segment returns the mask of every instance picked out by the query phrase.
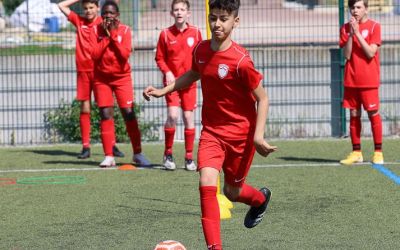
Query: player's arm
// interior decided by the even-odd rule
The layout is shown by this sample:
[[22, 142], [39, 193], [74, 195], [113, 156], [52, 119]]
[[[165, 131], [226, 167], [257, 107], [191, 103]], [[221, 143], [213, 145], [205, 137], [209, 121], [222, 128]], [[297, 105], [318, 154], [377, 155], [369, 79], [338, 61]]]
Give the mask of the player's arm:
[[368, 44], [368, 43], [364, 38], [358, 29], [356, 30], [355, 30], [354, 34], [357, 38], [359, 42], [364, 53], [368, 59], [372, 59], [374, 57], [378, 50], [378, 45], [374, 43]]
[[131, 34], [130, 28], [127, 26], [125, 26], [126, 30], [125, 28], [124, 34], [121, 40], [121, 41], [122, 42], [118, 41], [118, 29], [114, 29], [110, 31], [111, 36], [110, 37], [110, 42], [114, 48], [116, 48], [116, 56], [123, 60], [128, 60], [129, 57], [132, 51], [132, 47]]
[[171, 84], [175, 80], [175, 76], [171, 70], [169, 68], [166, 62], [168, 57], [167, 49], [167, 45], [165, 42], [165, 35], [166, 37], [165, 31], [161, 31], [157, 45], [157, 46], [155, 58], [156, 63], [161, 72], [165, 75], [166, 81], [167, 84]]
[[353, 37], [354, 36], [350, 35], [344, 47], [343, 48], [344, 58], [345, 56], [346, 60], [349, 60], [351, 57], [352, 51]]
[[257, 152], [261, 155], [265, 157], [271, 153], [276, 151], [278, 147], [270, 145], [265, 141], [264, 137], [265, 125], [267, 120], [267, 116], [269, 107], [269, 100], [266, 91], [263, 87], [261, 81], [258, 86], [252, 92], [257, 101], [257, 114], [256, 127], [254, 137], [254, 144]]
[[80, 1], [78, 0], [67, 0], [63, 1], [57, 4], [62, 13], [63, 12], [64, 15], [68, 17], [71, 11], [70, 6]]
[[[339, 46], [343, 49], [344, 56], [348, 61], [351, 57], [353, 41], [353, 35], [350, 27], [350, 31], [349, 31], [345, 28], [350, 26], [350, 24], [350, 23], [343, 25], [340, 30], [340, 37]], [[347, 26], [348, 24], [349, 26]]]
[[[103, 37], [103, 39], [99, 39], [96, 33], [94, 32], [90, 35], [95, 37], [90, 40], [95, 42], [92, 43], [93, 46], [91, 50], [90, 49], [90, 54], [92, 58], [92, 59], [96, 60], [100, 59], [103, 55], [106, 49], [109, 45], [110, 43], [110, 39], [107, 37]], [[98, 27], [100, 28], [100, 24]]]
[[189, 87], [192, 83], [197, 81], [200, 79], [200, 75], [197, 71], [189, 70], [175, 81], [161, 89], [154, 88], [153, 86], [148, 86], [143, 92], [143, 96], [148, 102], [150, 99], [150, 97], [154, 97], [158, 98], [163, 96], [174, 91]]

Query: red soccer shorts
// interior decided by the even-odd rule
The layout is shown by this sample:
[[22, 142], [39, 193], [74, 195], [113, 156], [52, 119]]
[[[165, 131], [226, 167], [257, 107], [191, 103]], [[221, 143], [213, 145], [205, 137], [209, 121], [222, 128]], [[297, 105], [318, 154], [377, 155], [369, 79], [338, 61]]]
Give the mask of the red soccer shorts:
[[198, 170], [205, 167], [211, 167], [216, 169], [220, 172], [221, 168], [224, 172], [225, 183], [226, 181], [230, 186], [241, 187], [245, 181], [254, 156], [255, 150], [253, 139], [254, 137], [254, 133], [249, 133], [248, 139], [240, 140], [221, 140], [218, 136], [203, 129], [200, 137], [198, 153]]
[[181, 107], [183, 111], [190, 111], [194, 110], [197, 106], [196, 101], [197, 103], [197, 85], [198, 84], [194, 83], [189, 87], [181, 90], [175, 91], [166, 95], [165, 96], [166, 102], [168, 107], [173, 106]]
[[82, 72], [77, 72], [77, 90], [76, 99], [80, 101], [84, 101], [92, 99], [91, 98], [91, 94], [93, 86], [94, 76], [93, 72], [86, 72], [80, 71]]
[[96, 79], [94, 86], [94, 93], [96, 102], [99, 107], [110, 107], [114, 106], [114, 102], [113, 93], [114, 93], [117, 100], [118, 106], [121, 108], [129, 108], [133, 107], [133, 94], [132, 79], [130, 75], [125, 77], [113, 78], [104, 78], [106, 77]]
[[379, 96], [379, 89], [377, 88], [355, 88], [345, 87], [344, 91], [343, 106], [344, 108], [355, 109], [360, 110], [362, 105], [364, 109], [364, 110], [368, 111], [379, 110], [379, 103], [380, 105]]

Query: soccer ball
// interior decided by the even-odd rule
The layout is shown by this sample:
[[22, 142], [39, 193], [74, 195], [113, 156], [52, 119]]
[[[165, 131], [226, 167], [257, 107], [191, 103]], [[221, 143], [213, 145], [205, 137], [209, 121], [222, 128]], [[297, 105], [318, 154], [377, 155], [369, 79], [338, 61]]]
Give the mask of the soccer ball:
[[154, 249], [155, 250], [186, 250], [185, 246], [181, 243], [177, 241], [171, 240], [165, 240], [167, 241], [163, 241], [159, 243], [158, 243]]

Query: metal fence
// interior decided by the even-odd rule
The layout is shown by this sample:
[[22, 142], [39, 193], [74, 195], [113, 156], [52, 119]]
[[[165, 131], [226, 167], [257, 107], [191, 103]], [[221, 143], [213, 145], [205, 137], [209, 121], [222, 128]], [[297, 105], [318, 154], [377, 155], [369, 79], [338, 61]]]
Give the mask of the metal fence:
[[[344, 132], [337, 127], [346, 127], [339, 122], [345, 114], [337, 112], [340, 107], [340, 98], [337, 93], [337, 89], [342, 83], [338, 73], [343, 67], [343, 63], [338, 56], [338, 37], [341, 15], [348, 19], [347, 11], [338, 7], [345, 5], [342, 0], [312, 0], [308, 1], [260, 0], [243, 0], [240, 12], [240, 25], [234, 32], [233, 39], [247, 48], [251, 54], [257, 69], [265, 75], [264, 83], [270, 98], [270, 110], [266, 133], [268, 137], [299, 138], [341, 136]], [[8, 27], [0, 32], [0, 145], [50, 143], [49, 138], [45, 131], [44, 113], [57, 107], [62, 100], [70, 103], [74, 99], [76, 79], [74, 53], [75, 35], [73, 27], [60, 21], [58, 25], [60, 30], [51, 30], [34, 32], [25, 27]], [[154, 60], [155, 48], [160, 30], [174, 23], [169, 14], [170, 0], [121, 0], [122, 21], [132, 26], [135, 50], [131, 57], [132, 70], [136, 103], [141, 105], [142, 110], [140, 122], [154, 122], [159, 140], [163, 140], [163, 124], [166, 118], [166, 107], [163, 99], [154, 100], [149, 103], [144, 103], [141, 94], [143, 88], [149, 84], [161, 86], [161, 77]], [[400, 0], [370, 1], [369, 16], [381, 23], [383, 43], [381, 50], [381, 97], [385, 136], [400, 135], [400, 57]], [[191, 23], [201, 28], [204, 38], [206, 23], [204, 1], [192, 1]], [[199, 85], [199, 100], [195, 118], [196, 128], [199, 133], [201, 125], [201, 93]], [[370, 135], [368, 117], [363, 113], [364, 121], [364, 135]], [[183, 139], [183, 125], [180, 121], [175, 139]], [[30, 12], [28, 7], [28, 16], [44, 16], [44, 14]], [[29, 17], [21, 15], [26, 21]]]

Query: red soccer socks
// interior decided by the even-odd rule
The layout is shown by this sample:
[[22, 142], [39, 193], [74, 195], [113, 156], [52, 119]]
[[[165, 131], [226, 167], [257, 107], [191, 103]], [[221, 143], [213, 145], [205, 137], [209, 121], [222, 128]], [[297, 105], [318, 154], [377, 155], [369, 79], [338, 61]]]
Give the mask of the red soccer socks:
[[80, 113], [80, 128], [82, 144], [84, 148], [89, 148], [90, 146], [90, 132], [91, 128], [90, 119], [90, 113]]
[[200, 197], [202, 217], [201, 219], [202, 223], [204, 236], [209, 249], [222, 249], [222, 246], [220, 230], [220, 220], [219, 207], [216, 194], [217, 190], [217, 186], [202, 186], [199, 188], [200, 192]]
[[262, 192], [258, 190], [251, 186], [244, 183], [242, 187], [241, 191], [237, 200], [237, 201], [248, 205], [252, 207], [258, 207], [262, 205], [265, 200], [265, 197]]
[[350, 134], [353, 147], [353, 151], [360, 151], [361, 149], [361, 130], [362, 126], [361, 121], [361, 117], [355, 117], [351, 116], [350, 119]]
[[135, 119], [126, 121], [125, 122], [128, 135], [130, 138], [131, 143], [134, 153], [134, 154], [138, 154], [142, 152], [141, 143], [141, 134], [139, 128], [137, 119]]
[[113, 156], [113, 147], [115, 143], [115, 136], [114, 119], [109, 119], [107, 120], [102, 120], [100, 121], [101, 133], [101, 139], [102, 141], [104, 154], [107, 156]]
[[195, 130], [194, 128], [190, 129], [186, 129], [186, 127], [184, 131], [185, 143], [185, 149], [186, 153], [185, 158], [186, 159], [192, 160], [193, 158], [192, 154], [194, 145], [195, 134]]
[[172, 155], [173, 151], [172, 149], [174, 141], [175, 129], [175, 127], [164, 127], [165, 139], [165, 148], [164, 155]]
[[372, 133], [375, 147], [375, 151], [379, 151], [378, 152], [382, 151], [382, 122], [381, 117], [379, 113], [369, 117], [371, 124]]

